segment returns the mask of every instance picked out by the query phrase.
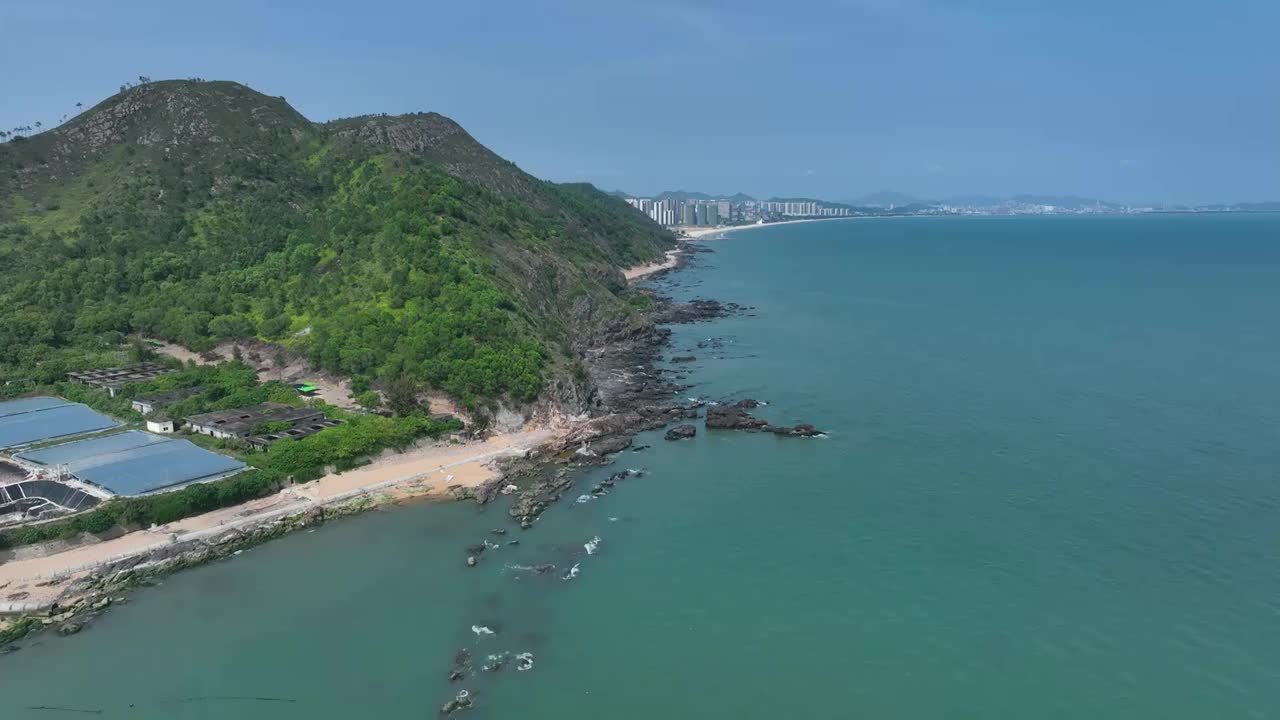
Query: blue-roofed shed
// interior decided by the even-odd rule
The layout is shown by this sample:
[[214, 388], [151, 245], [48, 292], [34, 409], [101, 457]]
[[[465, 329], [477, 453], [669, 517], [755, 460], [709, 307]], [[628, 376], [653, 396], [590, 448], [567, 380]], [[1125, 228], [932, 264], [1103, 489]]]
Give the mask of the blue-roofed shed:
[[114, 435], [72, 442], [16, 455], [19, 459], [38, 464], [64, 466], [71, 475], [120, 495], [139, 495], [221, 477], [244, 469], [245, 465], [238, 460], [205, 450], [187, 441], [164, 437], [140, 431], [132, 430]]
[[0, 402], [0, 417], [22, 414], [74, 404], [66, 400], [56, 397], [38, 396]]
[[0, 449], [24, 446], [39, 442], [104, 430], [119, 425], [116, 421], [84, 405], [71, 403], [55, 398], [44, 398], [36, 397], [0, 403]]

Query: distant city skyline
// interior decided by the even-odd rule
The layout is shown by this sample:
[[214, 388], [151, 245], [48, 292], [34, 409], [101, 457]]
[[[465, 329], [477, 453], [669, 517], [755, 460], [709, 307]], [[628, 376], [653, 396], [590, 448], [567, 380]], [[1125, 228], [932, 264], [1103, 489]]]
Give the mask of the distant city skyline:
[[721, 195], [673, 190], [644, 198], [617, 192], [613, 193], [658, 224], [669, 227], [718, 227], [802, 219], [830, 219], [851, 217], [897, 215], [971, 215], [975, 216], [1137, 214], [1171, 211], [1186, 212], [1280, 212], [1280, 202], [1188, 206], [1130, 205], [1074, 196], [1048, 196], [1022, 195], [1009, 198], [974, 196], [931, 201], [900, 197], [892, 193], [881, 193], [882, 197], [868, 197], [851, 204], [814, 199], [756, 199], [741, 193]]
[[959, 195], [1082, 195], [1122, 203], [1200, 204], [1280, 200], [1280, 99], [1273, 82], [1280, 74], [1280, 45], [1271, 37], [1280, 22], [1280, 3], [1246, 0], [1212, 6], [1181, 0], [1042, 2], [922, 0], [818, 0], [784, 7], [758, 0], [724, 0], [438, 4], [372, 1], [358, 6], [321, 0], [302, 12], [285, 5], [234, 0], [214, 5], [173, 5], [150, 0], [104, 4], [75, 0], [22, 3], [0, 0], [0, 59], [13, 71], [0, 78], [0, 130], [40, 123], [46, 128], [111, 94], [127, 79], [193, 77], [238, 80], [268, 94], [281, 95], [313, 121], [376, 112], [434, 110], [457, 120], [481, 142], [538, 177], [642, 193], [680, 186], [845, 201], [887, 189], [927, 199]]

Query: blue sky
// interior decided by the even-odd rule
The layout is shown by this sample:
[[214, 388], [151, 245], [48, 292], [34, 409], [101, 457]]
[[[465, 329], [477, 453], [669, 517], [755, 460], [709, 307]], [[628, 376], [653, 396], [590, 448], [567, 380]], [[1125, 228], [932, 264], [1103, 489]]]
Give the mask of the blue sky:
[[577, 0], [418, 2], [93, 2], [0, 0], [0, 127], [55, 121], [78, 101], [90, 106], [136, 76], [233, 79], [288, 100], [315, 121], [363, 113], [435, 110], [458, 120], [481, 141], [538, 176], [645, 193], [677, 188], [845, 199], [886, 188], [928, 197], [956, 194], [1071, 193], [1129, 202], [1198, 202], [1280, 200], [1280, 2], [1253, 0], [1196, 3], [1146, 0], [1055, 2], [1000, 0], [818, 0], [813, 2]]

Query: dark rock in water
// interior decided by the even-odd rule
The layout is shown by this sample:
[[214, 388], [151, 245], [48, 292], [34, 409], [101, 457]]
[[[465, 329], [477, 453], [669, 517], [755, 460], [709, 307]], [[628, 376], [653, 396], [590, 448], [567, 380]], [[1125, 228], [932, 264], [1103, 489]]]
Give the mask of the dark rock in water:
[[520, 540], [511, 540], [506, 543], [509, 546], [516, 546], [520, 544]]
[[765, 421], [754, 417], [747, 413], [745, 409], [735, 404], [708, 407], [705, 424], [708, 429], [753, 430], [763, 428], [769, 424]]
[[544, 564], [535, 567], [534, 570], [537, 574], [547, 574], [554, 571], [557, 567], [553, 564]]
[[558, 500], [562, 493], [573, 485], [573, 478], [566, 472], [561, 471], [551, 477], [535, 482], [529, 487], [517, 496], [508, 513], [520, 522], [520, 528], [525, 529], [531, 528], [534, 521], [549, 504]]
[[801, 424], [791, 427], [770, 425], [765, 427], [766, 431], [781, 435], [796, 437], [814, 437], [824, 434], [814, 426], [810, 424]]
[[652, 312], [653, 320], [660, 324], [682, 324], [698, 322], [726, 317], [735, 312], [740, 312], [744, 308], [734, 303], [721, 303], [715, 300], [696, 299], [686, 303], [675, 303], [665, 299], [659, 299]]
[[692, 355], [683, 355], [681, 356], [675, 356], [671, 358], [670, 362], [674, 364], [695, 362], [698, 359]]
[[0, 656], [12, 654], [19, 651], [21, 647], [15, 644], [10, 644], [0, 648]]
[[460, 648], [455, 655], [454, 660], [455, 666], [462, 667], [468, 666], [472, 658], [469, 649], [465, 648]]
[[669, 441], [673, 441], [692, 438], [696, 436], [696, 427], [692, 425], [687, 424], [674, 427], [667, 431], [664, 438]]
[[802, 424], [792, 427], [772, 425], [765, 421], [751, 415], [746, 411], [759, 406], [763, 403], [753, 399], [743, 399], [729, 405], [715, 406], [707, 408], [706, 427], [710, 429], [759, 430], [785, 436], [802, 437], [812, 437], [824, 434], [811, 424]]
[[639, 445], [641, 446], [636, 446], [632, 448], [632, 452], [640, 452], [648, 449], [651, 447], [648, 445]]
[[469, 691], [463, 690], [453, 699], [444, 704], [441, 709], [441, 714], [448, 715], [463, 709], [468, 708], [473, 704]]
[[496, 535], [505, 535], [508, 531], [504, 528], [495, 528], [490, 530], [490, 533]]
[[466, 561], [467, 567], [475, 567], [478, 563], [477, 557], [473, 555], [467, 557]]
[[484, 552], [488, 547], [483, 543], [467, 545], [465, 549], [468, 554], [478, 555]]
[[57, 628], [57, 633], [61, 636], [68, 636], [76, 634], [82, 631], [84, 627], [82, 623], [74, 621], [69, 621], [64, 623]]
[[452, 670], [448, 676], [449, 682], [456, 682], [464, 678], [465, 674], [459, 670]]

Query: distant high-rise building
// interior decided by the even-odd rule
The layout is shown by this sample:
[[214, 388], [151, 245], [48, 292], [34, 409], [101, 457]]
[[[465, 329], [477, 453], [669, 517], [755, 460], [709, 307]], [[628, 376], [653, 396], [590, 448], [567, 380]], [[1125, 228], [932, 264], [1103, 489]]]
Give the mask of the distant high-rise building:
[[720, 225], [719, 214], [719, 203], [709, 203], [705, 206], [706, 210], [705, 225], [712, 226]]

